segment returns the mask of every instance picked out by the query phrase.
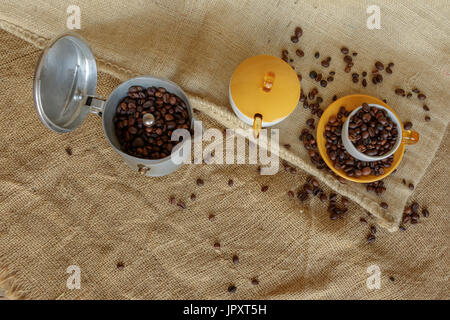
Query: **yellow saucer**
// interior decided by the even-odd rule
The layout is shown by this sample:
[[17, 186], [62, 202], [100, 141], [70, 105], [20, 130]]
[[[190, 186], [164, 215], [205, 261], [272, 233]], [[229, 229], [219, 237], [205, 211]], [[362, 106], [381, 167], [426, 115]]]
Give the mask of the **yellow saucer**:
[[398, 128], [403, 131], [403, 125], [395, 111], [382, 101], [374, 97], [366, 95], [356, 94], [354, 95], [349, 95], [341, 98], [329, 105], [320, 118], [317, 128], [317, 134], [316, 138], [319, 151], [323, 159], [330, 169], [334, 171], [338, 175], [348, 180], [360, 183], [371, 183], [382, 179], [386, 177], [394, 171], [400, 163], [403, 157], [405, 149], [405, 144], [401, 143], [394, 155], [393, 163], [389, 168], [385, 168], [385, 174], [378, 176], [372, 175], [359, 177], [359, 178], [347, 176], [343, 170], [334, 168], [333, 164], [326, 151], [326, 140], [323, 135], [325, 130], [325, 127], [329, 119], [333, 115], [337, 115], [341, 106], [344, 106], [349, 112], [361, 106], [363, 102], [370, 104], [377, 104], [385, 107], [392, 111], [402, 125], [402, 128]]

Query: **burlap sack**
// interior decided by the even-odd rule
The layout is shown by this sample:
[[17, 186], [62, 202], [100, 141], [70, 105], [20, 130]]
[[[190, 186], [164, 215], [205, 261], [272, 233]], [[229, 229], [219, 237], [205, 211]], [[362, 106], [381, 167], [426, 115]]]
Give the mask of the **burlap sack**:
[[[415, 129], [421, 133], [420, 146], [410, 147], [396, 174], [386, 180], [387, 191], [382, 199], [366, 192], [364, 186], [353, 183], [342, 185], [328, 173], [322, 173], [311, 164], [305, 151], [298, 140], [299, 134], [310, 114], [300, 106], [291, 117], [278, 126], [281, 130], [281, 142], [295, 146], [292, 150], [281, 150], [281, 156], [308, 172], [315, 175], [338, 192], [349, 197], [380, 218], [382, 225], [396, 231], [407, 198], [413, 192], [402, 184], [402, 179], [415, 184], [421, 180], [435, 153], [448, 123], [449, 113], [445, 105], [448, 100], [449, 73], [448, 58], [449, 28], [448, 23], [449, 9], [446, 1], [421, 2], [340, 1], [291, 2], [286, 1], [268, 2], [253, 1], [247, 2], [206, 1], [122, 2], [104, 2], [78, 1], [81, 12], [81, 32], [91, 44], [101, 69], [123, 80], [138, 74], [149, 74], [173, 80], [190, 92], [193, 105], [228, 127], [244, 126], [233, 114], [228, 103], [227, 84], [236, 66], [247, 57], [264, 53], [278, 56], [285, 47], [294, 58], [294, 50], [299, 47], [306, 53], [305, 57], [294, 60], [295, 69], [303, 76], [302, 86], [305, 92], [318, 85], [307, 77], [311, 69], [320, 69], [320, 59], [313, 59], [313, 53], [318, 50], [323, 56], [332, 56], [331, 69], [337, 72], [334, 82], [320, 92], [326, 105], [334, 94], [341, 96], [354, 93], [364, 93], [386, 99], [404, 121], [412, 121]], [[19, 3], [13, 1], [1, 3], [0, 17], [4, 28], [42, 48], [47, 40], [67, 30], [67, 7], [73, 3], [58, 1], [37, 2], [27, 1]], [[395, 62], [394, 75], [386, 76], [383, 84], [375, 86], [370, 83], [364, 90], [360, 84], [352, 84], [350, 75], [343, 72], [344, 65], [339, 48], [344, 45], [358, 52], [353, 71], [373, 70], [374, 61]], [[394, 95], [394, 88], [400, 86], [408, 90], [419, 87], [428, 97], [425, 102], [431, 109], [431, 123], [425, 123], [422, 102], [415, 98], [405, 99]], [[381, 7], [381, 29], [370, 30], [366, 27], [367, 7], [375, 4]], [[289, 41], [294, 29], [299, 24], [305, 32], [296, 46]], [[380, 200], [389, 203], [389, 210], [380, 209]]]
[[[350, 207], [351, 214], [344, 220], [330, 222], [325, 205], [314, 199], [304, 206], [286, 196], [287, 190], [296, 190], [307, 179], [302, 171], [295, 175], [284, 173], [268, 177], [258, 176], [255, 166], [187, 166], [173, 175], [157, 179], [146, 179], [133, 174], [107, 144], [103, 136], [99, 119], [91, 117], [76, 132], [66, 135], [57, 135], [41, 125], [34, 111], [31, 93], [34, 67], [41, 51], [34, 46], [43, 47], [46, 41], [9, 21], [18, 8], [2, 3], [2, 28], [27, 40], [32, 46], [2, 31], [1, 91], [5, 97], [1, 103], [1, 170], [0, 281], [11, 297], [38, 298], [282, 298], [448, 298], [448, 187], [448, 149], [446, 145], [432, 164], [432, 170], [417, 188], [420, 192], [414, 197], [432, 210], [432, 218], [401, 234], [392, 235], [378, 229], [376, 244], [366, 245], [367, 226], [361, 225], [358, 219], [366, 214], [352, 203]], [[99, 93], [106, 96], [122, 81], [134, 74], [100, 59], [100, 68], [114, 74], [116, 78], [100, 72]], [[210, 103], [218, 91], [208, 90], [208, 102], [191, 95], [194, 105], [224, 124], [235, 119], [228, 111]], [[367, 266], [378, 264], [382, 272], [382, 290], [370, 290], [365, 286]], [[79, 265], [82, 271], [82, 286], [80, 290], [67, 290], [65, 269], [70, 265]], [[169, 77], [195, 93], [187, 84], [196, 78], [184, 72], [171, 78], [165, 69], [152, 74]], [[434, 109], [439, 115], [439, 106], [432, 107], [432, 132], [439, 132], [439, 124], [446, 126], [448, 117], [444, 109], [441, 119], [435, 122]], [[165, 201], [172, 194], [189, 204], [184, 211]], [[203, 177], [207, 183], [202, 189], [195, 186], [196, 177]], [[419, 85], [431, 99], [441, 99], [425, 86]], [[232, 283], [239, 287], [236, 295], [230, 295], [226, 289]], [[201, 117], [210, 126], [220, 126], [209, 118]], [[231, 258], [236, 253], [240, 258], [239, 264], [234, 265]], [[69, 157], [63, 149], [69, 145], [74, 154]], [[229, 177], [235, 180], [235, 186], [231, 189], [227, 184]], [[269, 185], [269, 191], [263, 194], [260, 190], [261, 185]], [[222, 248], [215, 251], [212, 244], [218, 240]], [[196, 193], [197, 200], [190, 203], [189, 194]], [[254, 287], [250, 280], [257, 277], [260, 284]], [[306, 164], [295, 159], [305, 169], [314, 171]], [[214, 221], [207, 219], [210, 213], [217, 215]], [[289, 34], [290, 28], [279, 34]], [[396, 277], [394, 282], [387, 279], [391, 276]], [[332, 191], [324, 185], [327, 194]], [[223, 70], [213, 70], [221, 75]], [[204, 86], [214, 86], [211, 81]]]
[[[93, 298], [135, 299], [140, 298], [211, 299], [243, 298], [263, 299], [344, 298], [413, 298], [448, 299], [449, 249], [448, 187], [448, 144], [444, 145], [431, 166], [432, 170], [420, 184], [413, 199], [430, 209], [431, 217], [404, 233], [391, 234], [379, 228], [376, 243], [366, 244], [368, 226], [359, 222], [361, 216], [374, 223], [356, 203], [351, 203], [349, 215], [344, 220], [330, 221], [324, 205], [314, 198], [303, 205], [287, 196], [287, 190], [296, 191], [306, 179], [304, 171], [293, 174], [282, 172], [274, 176], [265, 177], [258, 174], [255, 166], [186, 166], [172, 175], [156, 179], [144, 178], [130, 171], [104, 139], [99, 119], [92, 115], [74, 134], [56, 135], [39, 123], [30, 94], [34, 69], [41, 50], [1, 31], [0, 90], [3, 94], [0, 111], [1, 151], [0, 194], [0, 285], [6, 289], [10, 298], [82, 299]], [[369, 290], [366, 286], [367, 268], [374, 264], [380, 267], [382, 278], [381, 290]], [[68, 290], [66, 270], [72, 264], [81, 268], [81, 290]], [[121, 81], [103, 73], [99, 73], [100, 94], [107, 96]], [[187, 202], [187, 209], [183, 210], [167, 203], [170, 195]], [[239, 288], [234, 296], [226, 290], [231, 283]], [[198, 188], [195, 183], [197, 176], [205, 179], [205, 186]], [[201, 120], [212, 126], [219, 125], [200, 115]], [[235, 266], [231, 260], [236, 253], [241, 261]], [[264, 194], [260, 192], [261, 185], [269, 185], [269, 190]], [[258, 287], [250, 284], [254, 276], [260, 281]], [[220, 242], [221, 250], [213, 249], [214, 242]], [[65, 147], [72, 147], [72, 156], [66, 154]], [[191, 192], [197, 195], [196, 201], [189, 201]], [[234, 186], [230, 188], [227, 181], [234, 179]], [[210, 213], [215, 215], [215, 221], [208, 220]], [[326, 194], [333, 191], [323, 185]]]

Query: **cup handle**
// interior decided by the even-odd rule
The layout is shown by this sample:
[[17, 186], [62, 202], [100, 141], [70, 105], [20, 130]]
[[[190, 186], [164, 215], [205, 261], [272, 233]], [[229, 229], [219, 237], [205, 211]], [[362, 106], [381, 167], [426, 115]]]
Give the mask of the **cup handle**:
[[255, 138], [258, 138], [261, 130], [262, 128], [262, 115], [257, 113], [257, 114], [254, 115], [253, 128], [253, 133]]
[[403, 130], [402, 137], [403, 135], [402, 142], [403, 143], [408, 145], [415, 144], [419, 141], [419, 133], [415, 131], [411, 130]]

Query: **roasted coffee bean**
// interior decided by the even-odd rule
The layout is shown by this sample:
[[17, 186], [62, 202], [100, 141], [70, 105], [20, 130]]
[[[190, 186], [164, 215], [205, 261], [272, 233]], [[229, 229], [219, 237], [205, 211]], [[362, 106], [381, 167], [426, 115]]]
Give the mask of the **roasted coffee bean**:
[[228, 288], [228, 292], [233, 293], [235, 293], [237, 290], [236, 286], [232, 285], [231, 284]]
[[323, 60], [321, 63], [322, 66], [326, 68], [330, 67], [329, 66], [329, 61], [327, 60]]
[[348, 64], [352, 62], [352, 57], [348, 55], [347, 55], [342, 59]]
[[399, 88], [397, 88], [396, 90], [395, 88], [395, 93], [396, 95], [405, 96], [405, 91], [403, 89]]
[[117, 269], [119, 270], [123, 270], [124, 268], [125, 267], [123, 262], [118, 262], [116, 265]]
[[66, 147], [65, 150], [67, 154], [67, 155], [71, 156], [72, 155], [72, 151], [71, 147]]
[[430, 110], [428, 106], [425, 104], [423, 106], [423, 110], [425, 111], [429, 111]]
[[357, 56], [358, 53], [357, 52], [353, 52], [352, 55], [353, 56]]
[[320, 83], [321, 86], [325, 88], [327, 85], [327, 81], [325, 80], [321, 80]]
[[234, 264], [238, 264], [239, 263], [239, 259], [237, 255], [234, 255], [232, 259], [232, 260]]
[[186, 208], [186, 204], [182, 201], [181, 200], [177, 202], [177, 207], [178, 205], [181, 209], [185, 209]]
[[347, 66], [346, 66], [344, 70], [344, 72], [349, 73], [351, 71], [351, 67]]
[[414, 186], [411, 182], [408, 186], [410, 190], [414, 190]]
[[297, 49], [296, 51], [296, 55], [300, 57], [303, 57], [304, 56], [304, 52], [300, 49]]
[[332, 101], [336, 101], [337, 99], [337, 95], [334, 95], [332, 99]]
[[320, 196], [321, 203], [322, 202], [326, 202], [328, 199], [326, 195], [327, 194], [322, 193]]
[[426, 98], [425, 94], [421, 93], [418, 94], [418, 99], [421, 100], [425, 100]]
[[370, 227], [370, 232], [372, 235], [376, 234], [377, 230], [375, 226], [373, 225], [371, 226]]
[[193, 202], [196, 198], [196, 196], [193, 192], [190, 197], [190, 198]]
[[201, 187], [202, 186], [204, 185], [204, 180], [200, 178], [199, 177], [196, 181], [196, 184]]
[[348, 198], [344, 197], [343, 197], [341, 201], [343, 206], [346, 207], [348, 206], [349, 202]]
[[408, 92], [406, 95], [406, 96], [408, 99], [412, 97], [412, 93]]
[[377, 74], [375, 78], [376, 78], [376, 82], [379, 83], [381, 83], [383, 80], [383, 78], [381, 74]]
[[319, 52], [315, 52], [314, 56], [317, 60], [320, 56], [320, 53]]
[[311, 79], [315, 79], [317, 77], [317, 73], [315, 71], [311, 71], [309, 74], [309, 75]]
[[404, 128], [405, 130], [409, 130], [412, 129], [412, 125], [413, 126], [411, 122], [409, 121], [408, 121], [404, 123]]
[[349, 49], [347, 47], [343, 47], [342, 46], [341, 51], [343, 54], [348, 54], [349, 53]]
[[416, 94], [420, 92], [419, 89], [415, 88], [414, 89], [413, 87], [412, 92], [416, 93]]
[[383, 209], [387, 209], [388, 208], [388, 204], [385, 202], [381, 202], [380, 205]]
[[363, 87], [366, 87], [367, 86], [367, 82], [366, 79], [363, 79], [362, 82]]
[[430, 122], [431, 120], [430, 116], [426, 115], [428, 116], [425, 116], [425, 120], [426, 122]]
[[406, 228], [402, 225], [400, 225], [399, 228], [399, 230], [404, 231], [406, 231]]
[[315, 81], [319, 82], [319, 80], [320, 82], [322, 78], [322, 74], [320, 73], [319, 72], [316, 76]]
[[251, 281], [252, 285], [257, 286], [255, 285], [259, 285], [259, 281], [255, 278], [254, 277]]
[[430, 216], [428, 215], [430, 215], [428, 210], [427, 209], [423, 209], [422, 211], [422, 215], [426, 218]]
[[291, 38], [291, 42], [296, 43], [298, 43], [299, 39], [297, 36], [293, 35]]
[[265, 192], [268, 191], [269, 187], [270, 186], [265, 185], [261, 187], [261, 192]]
[[231, 187], [233, 187], [234, 183], [234, 182], [231, 178], [228, 182], [228, 186]]
[[361, 223], [366, 224], [367, 224], [367, 220], [365, 218], [361, 217], [360, 220]]
[[367, 238], [367, 240], [370, 244], [371, 243], [375, 242], [376, 238], [375, 235], [371, 234], [369, 234]]
[[380, 71], [384, 70], [384, 67], [383, 63], [382, 63], [379, 61], [378, 60], [375, 64], [376, 69]]
[[419, 209], [419, 204], [416, 202], [415, 202], [411, 204], [411, 209], [413, 213], [418, 213]]
[[295, 29], [295, 33], [294, 31], [296, 37], [299, 38], [302, 36], [303, 32], [302, 28], [300, 27], [296, 27]]
[[293, 191], [288, 191], [288, 194], [289, 198], [294, 198], [295, 195]]
[[214, 214], [210, 214], [208, 217], [209, 220], [212, 221], [215, 219], [215, 215]]
[[331, 82], [335, 79], [331, 76], [330, 76], [329, 77], [328, 76], [326, 80], [328, 81], [326, 82]]

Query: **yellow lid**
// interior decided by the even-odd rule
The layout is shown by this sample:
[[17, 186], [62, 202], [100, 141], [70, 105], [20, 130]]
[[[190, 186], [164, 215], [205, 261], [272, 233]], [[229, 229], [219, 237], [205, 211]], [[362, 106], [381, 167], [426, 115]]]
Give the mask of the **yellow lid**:
[[289, 64], [279, 58], [268, 55], [259, 55], [247, 59], [240, 64], [236, 69], [232, 77], [230, 85], [231, 96], [238, 109], [246, 116], [253, 119], [256, 114], [261, 114], [263, 122], [273, 122], [281, 119], [289, 115], [297, 106], [300, 96], [300, 82], [296, 73]]

